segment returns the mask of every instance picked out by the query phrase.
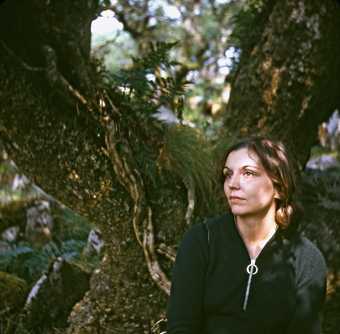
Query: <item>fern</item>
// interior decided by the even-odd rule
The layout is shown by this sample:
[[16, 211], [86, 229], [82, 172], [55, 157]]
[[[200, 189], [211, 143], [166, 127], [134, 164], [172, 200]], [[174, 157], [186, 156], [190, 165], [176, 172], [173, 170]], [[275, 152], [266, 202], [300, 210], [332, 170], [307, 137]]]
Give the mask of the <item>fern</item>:
[[[62, 257], [69, 261], [80, 259], [82, 250], [86, 244], [86, 240], [71, 240], [62, 241], [59, 249], [54, 242], [47, 243], [44, 247], [35, 249], [31, 247], [28, 243], [24, 242], [19, 243], [19, 245], [11, 250], [3, 253], [0, 258], [0, 271], [2, 271], [14, 274], [31, 284], [39, 278], [42, 273], [46, 271], [51, 260], [58, 256]], [[91, 266], [93, 261], [97, 263], [97, 259], [86, 259]]]
[[14, 274], [30, 283], [31, 283], [35, 280], [40, 276], [41, 272], [47, 269], [48, 261], [48, 256], [39, 250], [35, 250], [27, 243], [22, 242], [18, 246], [11, 250], [3, 253], [0, 259], [0, 271], [8, 272]]
[[121, 105], [126, 105], [125, 110], [133, 111], [133, 115], [150, 115], [156, 111], [159, 105], [165, 104], [171, 107], [174, 111], [179, 113], [183, 103], [180, 97], [184, 94], [186, 86], [186, 82], [181, 82], [175, 79], [171, 69], [179, 63], [169, 61], [169, 52], [178, 42], [172, 43], [158, 42], [150, 45], [148, 54], [141, 58], [133, 58], [133, 66], [129, 69], [120, 71], [109, 76], [109, 87], [116, 96], [115, 101], [119, 100]]

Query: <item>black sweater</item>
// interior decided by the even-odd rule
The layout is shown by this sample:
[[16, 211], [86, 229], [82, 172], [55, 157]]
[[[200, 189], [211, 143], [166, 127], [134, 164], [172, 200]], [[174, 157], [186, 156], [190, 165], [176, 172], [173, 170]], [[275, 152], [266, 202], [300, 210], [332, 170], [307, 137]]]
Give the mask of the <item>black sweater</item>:
[[211, 219], [207, 222], [208, 232], [203, 223], [194, 225], [185, 235], [178, 251], [173, 272], [171, 292], [167, 308], [168, 326], [168, 334], [290, 334], [294, 333], [309, 334], [320, 334], [321, 328], [320, 314], [325, 295], [326, 281], [326, 266], [322, 254], [308, 239], [297, 234], [288, 240], [279, 229], [267, 243], [256, 260], [258, 273], [252, 276], [247, 307], [244, 312], [243, 306], [249, 274], [245, 271], [250, 259], [246, 248], [231, 215], [227, 214], [217, 218]]

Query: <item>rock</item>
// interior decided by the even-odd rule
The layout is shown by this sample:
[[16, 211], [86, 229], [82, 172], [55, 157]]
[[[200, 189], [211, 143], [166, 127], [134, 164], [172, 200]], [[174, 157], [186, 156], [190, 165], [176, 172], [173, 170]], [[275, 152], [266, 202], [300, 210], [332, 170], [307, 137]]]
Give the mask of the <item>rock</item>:
[[83, 255], [87, 256], [96, 255], [100, 255], [103, 247], [104, 245], [104, 241], [102, 237], [102, 234], [98, 228], [94, 229], [92, 229], [89, 233], [87, 243], [83, 251]]
[[2, 255], [2, 254], [10, 251], [11, 249], [12, 251], [12, 248], [10, 244], [8, 242], [0, 240], [0, 255]]
[[18, 226], [12, 226], [8, 228], [1, 234], [1, 239], [9, 243], [13, 243], [17, 241], [20, 230], [20, 227]]
[[322, 156], [309, 160], [306, 165], [306, 168], [308, 169], [327, 170], [325, 169], [340, 167], [340, 162], [334, 157], [330, 155], [322, 155]]
[[24, 328], [35, 332], [36, 334], [48, 332], [50, 328], [64, 328], [67, 324], [67, 318], [74, 304], [80, 300], [89, 288], [89, 283], [90, 273], [85, 270], [78, 265], [67, 261], [60, 257], [51, 264], [47, 273], [43, 274], [33, 287], [28, 295], [24, 309]]
[[39, 200], [34, 205], [27, 209], [26, 215], [27, 219], [25, 231], [25, 237], [32, 245], [36, 247], [40, 247], [44, 245], [49, 242], [52, 238], [52, 232], [54, 224], [53, 219], [51, 212], [50, 203], [45, 200]]

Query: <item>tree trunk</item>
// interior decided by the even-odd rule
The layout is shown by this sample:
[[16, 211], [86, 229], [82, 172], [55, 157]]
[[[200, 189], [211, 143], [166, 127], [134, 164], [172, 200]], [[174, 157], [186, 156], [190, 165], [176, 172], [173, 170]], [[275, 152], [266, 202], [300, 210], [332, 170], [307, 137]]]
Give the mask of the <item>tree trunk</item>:
[[340, 58], [336, 56], [340, 50], [338, 39], [340, 32], [340, 12], [339, 3], [333, 0], [319, 1], [268, 1], [261, 14], [266, 18], [262, 27], [255, 27], [259, 32], [255, 37], [254, 46], [242, 54], [238, 70], [233, 81], [230, 99], [225, 115], [224, 124], [232, 136], [255, 134], [269, 134], [284, 141], [290, 146], [303, 167], [309, 156], [311, 146], [316, 143], [318, 125], [327, 119], [330, 115], [340, 104], [340, 92], [338, 88], [338, 80], [340, 73]]
[[[69, 333], [150, 333], [151, 322], [156, 320], [164, 313], [170, 281], [167, 276], [171, 270], [174, 249], [167, 246], [176, 245], [187, 227], [188, 215], [188, 201], [190, 184], [163, 168], [160, 162], [164, 130], [151, 119], [142, 123], [140, 119], [131, 117], [131, 110], [119, 110], [109, 96], [102, 88], [103, 81], [90, 57], [90, 22], [95, 17], [98, 4], [94, 1], [44, 1], [36, 0], [19, 5], [16, 1], [6, 1], [0, 8], [0, 92], [1, 110], [0, 139], [10, 157], [32, 181], [61, 202], [96, 223], [102, 231], [106, 247], [101, 266], [92, 276], [90, 289], [83, 300], [75, 306], [70, 316]], [[7, 155], [2, 154], [1, 159], [5, 159]]]

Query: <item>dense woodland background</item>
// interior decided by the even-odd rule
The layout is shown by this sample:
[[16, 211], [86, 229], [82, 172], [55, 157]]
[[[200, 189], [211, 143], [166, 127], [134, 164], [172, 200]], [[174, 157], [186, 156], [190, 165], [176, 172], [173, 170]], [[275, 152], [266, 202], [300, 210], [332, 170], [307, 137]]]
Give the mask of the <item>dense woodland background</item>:
[[[328, 292], [324, 315], [323, 334], [338, 334], [340, 322], [339, 247], [340, 176], [339, 172], [340, 124], [337, 113], [340, 103], [340, 4], [334, 0], [238, 0], [133, 0], [99, 1], [35, 0], [23, 2], [7, 0], [0, 3], [0, 329], [0, 333], [149, 333], [157, 331], [155, 323], [164, 316], [171, 280], [171, 270], [179, 241], [188, 228], [206, 217], [219, 214], [226, 209], [219, 178], [219, 168], [225, 148], [238, 138], [255, 133], [272, 136], [286, 142], [297, 162], [300, 189], [298, 199], [306, 209], [300, 227], [321, 249], [329, 265]], [[110, 19], [113, 25], [108, 34], [96, 33], [97, 26]]]

